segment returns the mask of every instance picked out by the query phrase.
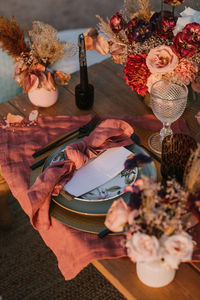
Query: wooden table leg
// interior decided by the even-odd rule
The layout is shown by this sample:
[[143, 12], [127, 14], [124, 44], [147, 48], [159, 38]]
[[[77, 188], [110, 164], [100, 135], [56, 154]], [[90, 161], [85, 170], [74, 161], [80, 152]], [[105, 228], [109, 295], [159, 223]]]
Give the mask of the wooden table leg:
[[8, 201], [10, 193], [10, 190], [7, 183], [6, 182], [1, 173], [1, 166], [0, 169], [0, 229], [9, 229], [12, 223], [12, 216], [8, 207]]

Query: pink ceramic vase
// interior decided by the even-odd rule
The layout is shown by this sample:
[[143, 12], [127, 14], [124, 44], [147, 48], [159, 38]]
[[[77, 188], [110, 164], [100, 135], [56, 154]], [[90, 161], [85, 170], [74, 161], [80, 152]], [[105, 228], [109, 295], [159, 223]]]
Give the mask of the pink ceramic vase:
[[41, 107], [49, 107], [55, 104], [58, 99], [58, 89], [57, 86], [55, 91], [49, 91], [43, 88], [39, 88], [35, 89], [32, 91], [28, 92], [28, 96], [31, 103], [36, 106]]

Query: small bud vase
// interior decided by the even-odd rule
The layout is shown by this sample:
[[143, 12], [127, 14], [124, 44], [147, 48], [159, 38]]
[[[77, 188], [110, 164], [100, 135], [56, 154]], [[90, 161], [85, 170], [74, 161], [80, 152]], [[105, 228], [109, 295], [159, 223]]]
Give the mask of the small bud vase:
[[49, 107], [53, 105], [57, 102], [58, 98], [58, 89], [56, 86], [56, 89], [52, 91], [49, 91], [44, 88], [39, 88], [35, 89], [32, 91], [28, 92], [28, 97], [31, 103], [36, 106], [41, 107]]
[[161, 260], [155, 260], [157, 261], [149, 262], [137, 262], [136, 265], [136, 270], [138, 278], [146, 285], [152, 287], [159, 288], [157, 287], [162, 287], [168, 284], [174, 279], [175, 275], [175, 270], [170, 268], [170, 269], [165, 266]]

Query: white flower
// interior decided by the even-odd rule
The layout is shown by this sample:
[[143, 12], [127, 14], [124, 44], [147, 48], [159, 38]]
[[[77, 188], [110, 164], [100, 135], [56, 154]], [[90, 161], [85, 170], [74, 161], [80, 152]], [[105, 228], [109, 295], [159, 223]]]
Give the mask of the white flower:
[[184, 232], [184, 233], [172, 235], [173, 236], [167, 236], [163, 235], [160, 240], [162, 247], [161, 254], [162, 258], [164, 258], [166, 264], [170, 267], [177, 269], [180, 262], [188, 261], [191, 260], [193, 249], [193, 243], [192, 239], [190, 235]]
[[196, 22], [196, 23], [200, 24], [200, 11], [195, 10], [189, 7], [187, 7], [180, 15], [182, 16], [178, 18], [176, 25], [176, 27], [173, 32], [175, 36], [178, 32], [181, 32], [184, 27], [188, 24]]
[[130, 210], [122, 198], [119, 199], [115, 201], [114, 201], [112, 205], [108, 211], [105, 222], [105, 226], [109, 229], [114, 232], [119, 232], [123, 231], [124, 226], [127, 224], [128, 220], [128, 215]]
[[133, 234], [132, 238], [126, 242], [127, 251], [128, 255], [132, 261], [137, 262], [146, 262], [153, 261], [157, 259], [158, 259], [159, 253], [159, 243], [158, 239], [154, 236], [149, 236], [149, 235], [138, 232], [134, 234]]

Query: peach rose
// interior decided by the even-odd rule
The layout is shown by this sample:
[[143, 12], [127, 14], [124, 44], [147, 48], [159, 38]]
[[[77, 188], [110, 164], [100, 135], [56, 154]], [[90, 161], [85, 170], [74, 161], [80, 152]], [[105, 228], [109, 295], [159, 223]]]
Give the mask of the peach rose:
[[151, 86], [157, 81], [161, 80], [162, 78], [162, 74], [158, 73], [154, 74], [152, 74], [148, 77], [147, 82], [148, 91], [150, 94], [151, 88]]
[[184, 233], [172, 235], [173, 236], [167, 236], [163, 235], [161, 238], [161, 242], [162, 248], [161, 253], [163, 259], [164, 257], [165, 262], [169, 267], [177, 269], [180, 262], [188, 261], [191, 260], [193, 249], [193, 244], [192, 237], [188, 234], [184, 232]]
[[85, 46], [86, 50], [95, 50], [101, 54], [102, 55], [107, 55], [109, 52], [109, 45], [107, 40], [104, 36], [100, 35], [94, 37], [88, 36], [90, 35], [86, 35], [84, 36], [85, 42]]
[[111, 41], [109, 42], [110, 50], [109, 48], [110, 53], [112, 56], [113, 61], [117, 64], [122, 64], [124, 62], [126, 50], [127, 50], [125, 45], [121, 45], [113, 42]]
[[114, 201], [112, 205], [108, 211], [105, 222], [105, 226], [109, 229], [114, 232], [119, 232], [123, 231], [124, 226], [127, 224], [128, 220], [128, 215], [130, 210], [122, 198], [119, 199], [115, 201]]
[[174, 70], [178, 64], [179, 61], [177, 56], [176, 55], [169, 46], [162, 45], [150, 50], [149, 54], [148, 54], [146, 59], [146, 63], [151, 73], [163, 73], [170, 72]]
[[94, 47], [98, 53], [99, 52], [102, 55], [107, 55], [109, 52], [109, 45], [107, 40], [104, 36], [100, 35], [99, 35], [96, 40], [96, 42], [94, 46]]
[[88, 50], [94, 50], [94, 42], [93, 38], [89, 36], [85, 36], [84, 38], [85, 42], [85, 49]]
[[158, 258], [159, 254], [159, 243], [158, 239], [154, 236], [149, 236], [149, 235], [138, 232], [134, 234], [133, 234], [132, 238], [126, 242], [127, 251], [128, 255], [133, 262], [146, 262], [153, 261]]

